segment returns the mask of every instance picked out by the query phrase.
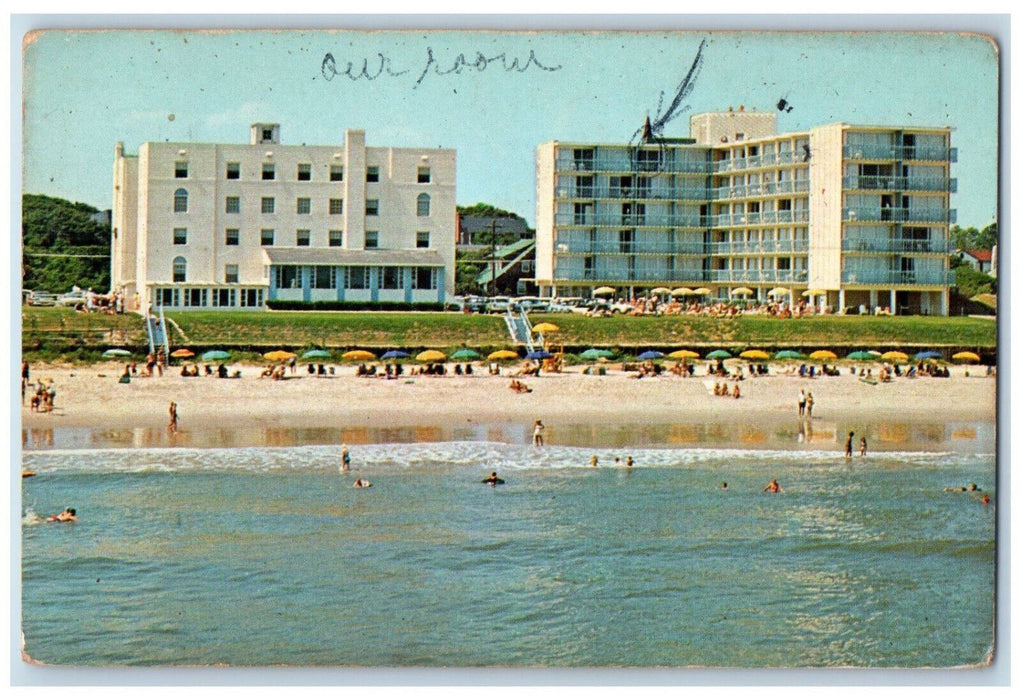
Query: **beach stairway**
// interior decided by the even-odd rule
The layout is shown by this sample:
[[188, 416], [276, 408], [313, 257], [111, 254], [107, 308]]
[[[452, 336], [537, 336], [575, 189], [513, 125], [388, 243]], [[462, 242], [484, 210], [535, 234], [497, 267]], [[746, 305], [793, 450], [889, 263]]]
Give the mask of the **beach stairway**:
[[532, 327], [526, 312], [520, 311], [516, 313], [509, 308], [504, 318], [513, 342], [520, 343], [525, 345], [529, 353], [534, 352], [535, 346], [532, 335]]
[[170, 352], [168, 335], [166, 332], [166, 322], [162, 307], [160, 307], [158, 316], [151, 313], [145, 317], [145, 321], [150, 353], [155, 353], [157, 349], [163, 348], [167, 357], [169, 358]]

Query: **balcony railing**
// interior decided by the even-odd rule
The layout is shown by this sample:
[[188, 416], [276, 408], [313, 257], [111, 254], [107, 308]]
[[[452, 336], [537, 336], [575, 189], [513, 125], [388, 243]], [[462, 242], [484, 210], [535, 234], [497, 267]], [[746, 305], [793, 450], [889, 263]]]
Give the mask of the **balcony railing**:
[[672, 244], [660, 243], [605, 241], [584, 243], [558, 243], [555, 247], [555, 255], [588, 255], [595, 254], [608, 255], [613, 254], [636, 255], [667, 255], [682, 254], [705, 255], [708, 251], [703, 243], [678, 243]]
[[749, 212], [741, 214], [733, 214], [729, 213], [721, 214], [711, 217], [713, 227], [735, 227], [765, 224], [800, 223], [808, 222], [809, 215], [807, 210], [781, 210], [783, 211]]
[[721, 173], [759, 168], [808, 162], [804, 152], [785, 152], [752, 156], [743, 158], [727, 159], [714, 161], [714, 172]]
[[706, 188], [675, 188], [633, 187], [629, 188], [617, 187], [568, 187], [557, 187], [555, 194], [557, 199], [611, 199], [668, 201], [687, 200], [697, 202], [707, 202], [710, 198], [710, 191]]
[[844, 145], [843, 150], [844, 159], [865, 160], [891, 160], [902, 161], [909, 160], [947, 162], [957, 162], [957, 149], [944, 147], [899, 146], [884, 145]]
[[844, 177], [843, 184], [844, 189], [873, 190], [906, 191], [957, 192], [957, 186], [956, 178], [930, 177], [863, 176], [853, 175]]
[[794, 254], [799, 253], [806, 254], [808, 250], [808, 242], [804, 240], [765, 240], [767, 241], [727, 242], [713, 243], [710, 247], [710, 252], [715, 255], [776, 254]]
[[883, 239], [858, 239], [852, 238], [842, 240], [842, 251], [847, 252], [878, 253], [925, 253], [946, 254], [950, 252], [950, 243], [946, 240], [924, 240], [897, 238]]
[[718, 187], [713, 190], [714, 199], [718, 200], [765, 196], [800, 193], [808, 193], [810, 184], [808, 180], [786, 180], [779, 182], [761, 183], [753, 185], [741, 185]]
[[956, 223], [956, 210], [937, 208], [918, 209], [897, 207], [846, 207], [841, 211], [844, 222], [863, 221], [869, 222], [876, 221], [932, 223]]
[[705, 228], [709, 226], [710, 217], [704, 217], [697, 214], [685, 215], [597, 214], [569, 213], [555, 214], [554, 223], [558, 226], [596, 226], [629, 227], [688, 228]]
[[712, 172], [712, 165], [709, 161], [691, 160], [683, 160], [677, 161], [668, 158], [661, 162], [653, 162], [633, 160], [626, 158], [608, 158], [598, 157], [591, 159], [577, 159], [568, 155], [555, 158], [555, 171], [560, 172], [610, 172], [633, 173], [652, 173], [656, 172], [671, 173], [707, 174]]
[[843, 270], [842, 275], [842, 282], [846, 284], [876, 284], [946, 286], [952, 286], [955, 282], [955, 276], [954, 271], [901, 271], [879, 270]]
[[776, 283], [783, 282], [794, 283], [807, 281], [808, 274], [807, 270], [780, 270], [770, 269], [750, 270], [727, 269], [723, 270], [709, 270], [709, 281], [725, 283]]

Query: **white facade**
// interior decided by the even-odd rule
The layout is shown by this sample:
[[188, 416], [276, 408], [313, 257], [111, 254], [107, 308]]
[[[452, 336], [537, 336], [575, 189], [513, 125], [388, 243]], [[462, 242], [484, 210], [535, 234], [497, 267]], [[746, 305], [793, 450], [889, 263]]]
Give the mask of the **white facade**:
[[690, 139], [656, 139], [636, 145], [548, 142], [537, 146], [537, 238], [536, 281], [544, 295], [578, 295], [609, 285], [628, 297], [657, 287], [709, 289], [708, 298], [730, 298], [742, 286], [752, 289], [751, 299], [798, 302], [812, 289], [811, 303], [833, 310], [888, 307], [892, 313], [948, 314], [950, 285], [948, 229], [956, 218], [949, 201], [957, 182], [950, 178], [950, 164], [956, 161], [949, 128], [857, 126], [836, 123], [797, 133], [775, 134], [776, 118], [773, 114], [741, 110], [693, 115]]
[[115, 150], [113, 225], [113, 287], [122, 288], [130, 301], [137, 294], [140, 303], [173, 308], [263, 307], [266, 300], [442, 302], [453, 293], [456, 225], [456, 154], [450, 149], [366, 147], [364, 131], [347, 130], [342, 144], [333, 146], [281, 145], [278, 124], [252, 124], [249, 144], [142, 143], [137, 156], [125, 155], [122, 143]]

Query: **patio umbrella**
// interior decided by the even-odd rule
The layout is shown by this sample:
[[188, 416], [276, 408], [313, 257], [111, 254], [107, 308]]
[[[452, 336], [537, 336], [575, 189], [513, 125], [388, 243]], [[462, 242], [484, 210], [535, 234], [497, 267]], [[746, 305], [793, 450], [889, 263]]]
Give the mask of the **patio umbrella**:
[[503, 360], [515, 360], [520, 358], [516, 351], [508, 350], [499, 350], [491, 353], [487, 356], [488, 360], [498, 361]]
[[131, 352], [125, 349], [117, 348], [110, 348], [103, 352], [103, 357], [122, 357], [131, 356]]
[[195, 353], [187, 348], [181, 348], [176, 350], [171, 353], [171, 357], [178, 358], [187, 358], [194, 357]]
[[321, 349], [311, 349], [301, 355], [301, 359], [327, 359], [331, 358], [331, 352]]
[[740, 287], [731, 291], [732, 295], [744, 296], [748, 296], [754, 294], [754, 292], [752, 289], [745, 287]]
[[706, 355], [706, 359], [712, 360], [725, 359], [731, 358], [732, 356], [729, 352], [725, 350], [720, 349], [711, 352]]
[[282, 350], [267, 352], [263, 355], [264, 359], [274, 362], [283, 362], [296, 357], [295, 353]]
[[782, 350], [777, 352], [774, 359], [781, 359], [785, 360], [792, 359], [800, 359], [804, 357], [804, 355], [798, 351], [794, 350]]
[[446, 355], [438, 350], [427, 350], [418, 354], [415, 359], [420, 362], [442, 362], [446, 360]]
[[345, 360], [356, 361], [362, 361], [375, 360], [376, 356], [371, 352], [364, 350], [356, 349], [343, 353], [341, 357]]
[[942, 354], [937, 351], [931, 350], [920, 352], [913, 357], [918, 360], [934, 359], [938, 359], [942, 358]]
[[908, 362], [908, 357], [905, 353], [898, 351], [889, 351], [882, 354], [881, 357], [882, 360], [894, 362]]
[[615, 288], [607, 286], [603, 286], [597, 288], [592, 291], [593, 295], [604, 295], [613, 294], [617, 291]]
[[646, 360], [650, 360], [659, 359], [663, 357], [664, 353], [654, 350], [647, 350], [637, 356], [637, 359], [645, 361]]
[[810, 359], [817, 360], [833, 360], [837, 359], [837, 355], [831, 351], [827, 350], [818, 350], [813, 352], [809, 355]]
[[464, 348], [458, 350], [451, 355], [451, 359], [458, 360], [475, 360], [480, 358], [481, 356], [477, 351], [468, 348]]
[[827, 293], [826, 290], [816, 289], [809, 289], [805, 291], [800, 294], [805, 297], [825, 295]]
[[692, 295], [695, 293], [692, 289], [685, 287], [680, 287], [672, 290], [671, 294], [675, 296], [685, 296]]
[[658, 287], [651, 290], [650, 294], [663, 295], [667, 295], [671, 294], [671, 290], [667, 288], [663, 287]]
[[410, 357], [410, 354], [402, 350], [391, 350], [384, 353], [379, 357], [382, 359], [393, 359], [406, 358]]
[[526, 355], [526, 359], [531, 360], [539, 360], [550, 359], [554, 355], [544, 350], [536, 350], [531, 352]]
[[668, 357], [675, 359], [695, 359], [699, 357], [699, 353], [690, 350], [682, 349], [669, 353]]
[[977, 363], [981, 360], [980, 356], [975, 353], [967, 351], [964, 351], [953, 354], [952, 359], [956, 361]]
[[869, 351], [855, 351], [847, 355], [847, 359], [861, 361], [874, 361], [878, 358]]
[[533, 331], [541, 333], [554, 333], [560, 331], [560, 327], [552, 323], [547, 322], [543, 322], [538, 324], [533, 327]]
[[580, 358], [587, 360], [597, 360], [602, 357], [609, 357], [615, 354], [611, 351], [605, 349], [591, 348], [579, 354]]
[[202, 353], [201, 360], [205, 362], [221, 361], [230, 359], [231, 355], [229, 352], [221, 350], [212, 350]]
[[757, 349], [750, 349], [739, 354], [741, 358], [753, 360], [767, 360], [771, 356], [767, 352]]
[[791, 293], [790, 289], [782, 287], [778, 287], [770, 290], [767, 293], [768, 296], [788, 295]]
[[711, 294], [710, 288], [700, 287], [693, 290], [693, 294], [698, 295], [706, 295]]

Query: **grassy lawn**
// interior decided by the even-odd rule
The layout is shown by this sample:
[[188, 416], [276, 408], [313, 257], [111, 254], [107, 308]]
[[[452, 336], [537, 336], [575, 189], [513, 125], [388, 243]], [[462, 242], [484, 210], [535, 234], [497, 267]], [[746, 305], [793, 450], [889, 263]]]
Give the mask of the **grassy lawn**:
[[[895, 317], [823, 316], [792, 320], [753, 316], [725, 319], [679, 316], [590, 318], [574, 314], [533, 315], [532, 323], [551, 322], [562, 328], [553, 340], [575, 350], [593, 346], [633, 348], [726, 347], [739, 350], [747, 347], [813, 349], [826, 347], [838, 352], [858, 348], [878, 349], [935, 347], [991, 350], [996, 348], [996, 324], [994, 320], [959, 317]], [[451, 350], [463, 345], [485, 351], [512, 345], [502, 316], [441, 313], [184, 311], [169, 314], [172, 346], [191, 345], [195, 350], [220, 346], [257, 352], [276, 347], [296, 349], [317, 346], [331, 348], [435, 348]], [[146, 343], [143, 325], [137, 315], [78, 314], [68, 309], [23, 307], [23, 350], [42, 360], [49, 354], [70, 355], [89, 360], [111, 346], [142, 348]]]

